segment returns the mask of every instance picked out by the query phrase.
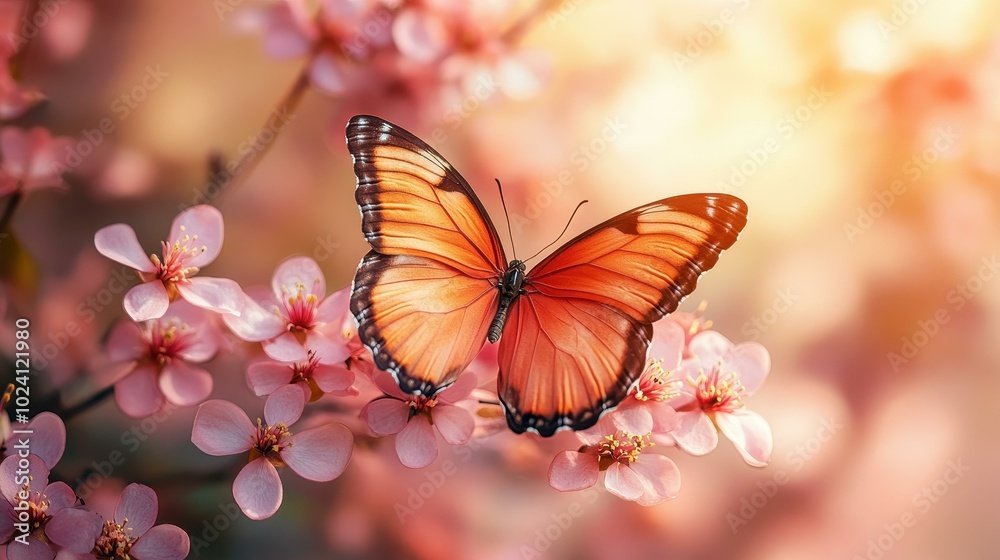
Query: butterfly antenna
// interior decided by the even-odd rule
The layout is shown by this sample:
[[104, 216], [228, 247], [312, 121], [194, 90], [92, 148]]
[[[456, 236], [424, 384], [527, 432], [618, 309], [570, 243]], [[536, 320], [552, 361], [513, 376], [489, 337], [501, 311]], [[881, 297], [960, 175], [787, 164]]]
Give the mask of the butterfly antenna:
[[544, 251], [559, 241], [566, 232], [573, 219], [578, 211], [585, 203], [589, 202], [589, 200], [582, 200], [576, 207], [568, 220], [566, 225], [562, 231], [556, 239], [552, 242], [547, 245], [537, 252], [532, 256], [524, 260], [523, 262], [526, 262], [536, 257]]
[[516, 253], [516, 249], [514, 245], [509, 217], [506, 207], [501, 184], [499, 180], [495, 178], [496, 183], [497, 183], [500, 196], [505, 215], [505, 219], [507, 223], [508, 232], [511, 244], [512, 252], [515, 260], [517, 260]]

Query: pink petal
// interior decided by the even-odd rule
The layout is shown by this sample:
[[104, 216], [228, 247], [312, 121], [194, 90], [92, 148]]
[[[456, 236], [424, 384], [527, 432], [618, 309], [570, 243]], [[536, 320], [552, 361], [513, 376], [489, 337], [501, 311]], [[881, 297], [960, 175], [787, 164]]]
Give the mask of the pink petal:
[[770, 427], [766, 420], [757, 413], [747, 410], [742, 410], [731, 413], [719, 413], [715, 414], [715, 420], [723, 434], [732, 442], [746, 463], [752, 466], [763, 467], [769, 463], [773, 447], [773, 439]]
[[135, 323], [129, 320], [121, 320], [116, 323], [112, 329], [105, 348], [109, 359], [114, 362], [127, 362], [142, 357], [145, 353], [145, 347], [141, 341], [141, 331]]
[[34, 417], [25, 428], [35, 431], [31, 440], [30, 451], [42, 459], [47, 468], [52, 469], [60, 460], [65, 450], [66, 444], [66, 431], [65, 426], [61, 418], [52, 412], [41, 412]]
[[188, 260], [186, 265], [202, 268], [216, 259], [221, 250], [224, 229], [222, 214], [218, 209], [210, 205], [202, 204], [187, 209], [176, 216], [172, 223], [168, 243], [179, 242], [182, 246], [186, 245], [192, 248], [200, 248], [204, 249]]
[[449, 404], [453, 404], [466, 398], [476, 387], [478, 379], [476, 375], [471, 372], [465, 372], [451, 385], [442, 391], [437, 396], [437, 401]]
[[765, 380], [770, 368], [770, 355], [764, 346], [756, 342], [745, 342], [735, 346], [724, 358], [725, 368], [736, 372], [745, 390], [745, 395], [749, 396], [756, 392]]
[[308, 357], [308, 351], [291, 332], [286, 331], [275, 338], [266, 341], [262, 343], [262, 347], [265, 353], [270, 357], [279, 361], [294, 362], [305, 361]]
[[718, 433], [709, 416], [699, 409], [694, 411], [678, 411], [678, 425], [671, 433], [679, 447], [686, 452], [695, 455], [703, 455], [715, 449], [718, 443]]
[[351, 295], [351, 285], [335, 292], [322, 301], [317, 309], [317, 320], [324, 323], [331, 323], [343, 320], [349, 311], [349, 303]]
[[644, 453], [630, 467], [635, 474], [639, 477], [643, 485], [644, 491], [642, 495], [637, 501], [640, 505], [647, 506], [655, 505], [674, 498], [679, 494], [681, 483], [679, 470], [673, 461], [662, 455], [651, 453]]
[[55, 514], [45, 527], [45, 534], [54, 543], [75, 553], [82, 554], [88, 553], [94, 548], [96, 540], [102, 534], [103, 520], [97, 513], [81, 508], [65, 508]]
[[[319, 364], [312, 373], [312, 377], [319, 389], [325, 393], [349, 393], [355, 381], [356, 376], [354, 372], [341, 365], [327, 365]], [[352, 394], [357, 394], [356, 389]]]
[[364, 407], [360, 413], [362, 420], [366, 422], [370, 430], [376, 435], [383, 436], [397, 433], [405, 427], [409, 419], [410, 407], [406, 402], [390, 397], [374, 399]]
[[304, 56], [309, 52], [315, 32], [308, 20], [308, 15], [299, 13], [305, 11], [305, 7], [297, 0], [293, 2], [285, 2], [274, 5], [266, 14], [266, 26], [263, 37], [263, 44], [265, 52], [270, 56], [277, 59], [295, 58]]
[[272, 426], [279, 424], [289, 426], [298, 420], [302, 413], [305, 403], [305, 396], [301, 388], [296, 385], [285, 385], [270, 394], [265, 403], [264, 412], [265, 421]]
[[292, 364], [272, 361], [263, 361], [249, 365], [246, 372], [247, 379], [247, 383], [257, 396], [262, 396], [270, 394], [279, 388], [290, 383], [293, 375]]
[[683, 327], [669, 318], [655, 322], [653, 336], [648, 352], [648, 358], [664, 360], [661, 365], [663, 370], [668, 372], [674, 369], [680, 364], [685, 344], [685, 332]]
[[377, 387], [386, 394], [399, 400], [407, 400], [410, 396], [402, 392], [392, 375], [382, 370], [377, 370], [372, 373], [372, 378]]
[[446, 25], [436, 13], [428, 9], [414, 8], [404, 8], [394, 19], [392, 29], [392, 37], [398, 49], [405, 57], [410, 58], [418, 62], [431, 62], [443, 55], [452, 39]]
[[159, 378], [159, 386], [166, 399], [172, 403], [181, 406], [190, 406], [201, 402], [209, 396], [213, 388], [213, 378], [207, 371], [193, 367], [180, 360], [174, 360], [164, 367]]
[[7, 126], [0, 129], [0, 153], [3, 159], [2, 168], [3, 172], [17, 179], [22, 179], [27, 175], [29, 164], [30, 150], [26, 131], [16, 126]]
[[639, 477], [632, 471], [630, 467], [622, 465], [621, 463], [615, 462], [606, 469], [605, 476], [605, 486], [609, 492], [618, 497], [630, 501], [634, 501], [640, 498], [645, 491], [643, 484]]
[[692, 337], [689, 346], [690, 353], [698, 358], [703, 365], [707, 367], [713, 365], [727, 353], [733, 347], [733, 343], [721, 334], [715, 331], [703, 331]]
[[415, 415], [396, 436], [395, 445], [396, 452], [402, 464], [410, 468], [422, 468], [431, 464], [437, 456], [438, 448], [434, 431], [425, 415]]
[[262, 305], [252, 298], [245, 296], [240, 315], [222, 314], [222, 319], [225, 324], [237, 337], [250, 342], [259, 342], [276, 337], [285, 331], [285, 323], [272, 311], [273, 303]]
[[245, 296], [242, 290], [236, 282], [230, 279], [220, 278], [195, 277], [176, 285], [178, 291], [183, 298], [194, 305], [217, 312], [239, 315], [244, 305]]
[[[539, 51], [523, 49], [501, 57], [497, 62], [495, 68], [495, 82], [507, 97], [517, 100], [527, 99], [536, 96], [545, 86], [546, 82], [552, 74], [552, 64], [550, 58], [545, 54]], [[493, 83], [493, 78], [489, 77], [490, 83]]]
[[310, 77], [312, 85], [324, 93], [331, 95], [339, 95], [345, 92], [347, 88], [347, 78], [345, 74], [345, 67], [335, 52], [325, 48], [317, 54], [310, 63]]
[[644, 435], [652, 432], [654, 423], [653, 418], [649, 410], [644, 403], [629, 395], [617, 408], [610, 413], [612, 419], [616, 427], [629, 434], [640, 435]]
[[661, 402], [654, 401], [652, 402], [647, 402], [647, 409], [650, 413], [653, 419], [653, 432], [656, 433], [668, 432], [676, 429], [679, 422], [679, 417], [677, 412], [667, 402], [659, 401]]
[[577, 491], [592, 487], [598, 481], [599, 475], [598, 455], [576, 452], [578, 451], [563, 451], [554, 457], [548, 471], [548, 482], [551, 487], [560, 491]]
[[[9, 501], [13, 501], [22, 487], [13, 481], [20, 476], [17, 472], [20, 457], [13, 455], [4, 459], [0, 465], [0, 492]], [[35, 491], [40, 491], [47, 486], [49, 471], [40, 458], [33, 454], [29, 454], [27, 458], [29, 464], [27, 473], [30, 478], [29, 486]]]
[[0, 500], [0, 542], [6, 542], [14, 535], [14, 525], [17, 514], [14, 510], [13, 506], [9, 500], [5, 498]]
[[169, 306], [170, 302], [166, 289], [161, 281], [157, 279], [137, 285], [130, 289], [125, 296], [123, 302], [125, 310], [132, 319], [137, 322], [160, 318], [165, 314]]
[[50, 545], [32, 536], [27, 539], [28, 545], [7, 546], [6, 554], [6, 560], [52, 560], [57, 552]]
[[65, 483], [60, 481], [56, 481], [44, 487], [43, 492], [47, 497], [48, 505], [47, 513], [52, 515], [66, 508], [77, 506], [77, 497], [73, 490]]
[[440, 403], [430, 411], [434, 425], [445, 440], [452, 445], [463, 445], [469, 441], [475, 427], [475, 422], [470, 412], [460, 407]]
[[155, 491], [149, 487], [138, 483], [132, 483], [125, 487], [120, 495], [114, 511], [114, 519], [118, 522], [128, 519], [133, 537], [139, 537], [146, 533], [154, 524], [158, 510], [158, 500]]
[[352, 353], [345, 340], [342, 336], [331, 337], [324, 332], [315, 330], [306, 333], [306, 346], [316, 352], [317, 357], [320, 363], [327, 364], [342, 364]]
[[99, 253], [117, 262], [146, 273], [154, 273], [157, 269], [150, 259], [149, 255], [144, 252], [132, 227], [125, 224], [113, 224], [98, 230], [95, 234], [94, 242]]
[[279, 509], [283, 495], [281, 481], [275, 468], [266, 458], [260, 457], [247, 464], [236, 477], [233, 487], [233, 494], [237, 503], [248, 518], [258, 520], [269, 518]]
[[277, 266], [272, 278], [272, 289], [277, 301], [285, 301], [290, 295], [294, 296], [297, 292], [296, 287], [301, 284], [305, 288], [305, 293], [317, 296], [318, 300], [322, 301], [326, 294], [325, 278], [322, 271], [313, 258], [302, 256], [287, 258]]
[[337, 478], [345, 469], [352, 455], [353, 443], [353, 436], [350, 430], [342, 424], [331, 423], [293, 434], [289, 440], [290, 445], [281, 452], [281, 458], [292, 470], [307, 480], [323, 482]]
[[200, 450], [210, 455], [221, 456], [239, 453], [249, 450], [252, 445], [252, 435], [256, 429], [245, 412], [236, 405], [230, 402], [221, 400], [210, 400], [200, 405], [193, 422], [192, 435], [192, 441]]
[[165, 398], [159, 386], [157, 369], [153, 366], [148, 364], [137, 367], [133, 372], [116, 383], [114, 387], [116, 403], [121, 411], [132, 418], [144, 418], [158, 411], [165, 404]]
[[190, 550], [190, 539], [186, 532], [174, 525], [164, 524], [152, 528], [138, 540], [134, 542], [129, 552], [131, 557], [137, 560], [183, 560], [188, 554]]

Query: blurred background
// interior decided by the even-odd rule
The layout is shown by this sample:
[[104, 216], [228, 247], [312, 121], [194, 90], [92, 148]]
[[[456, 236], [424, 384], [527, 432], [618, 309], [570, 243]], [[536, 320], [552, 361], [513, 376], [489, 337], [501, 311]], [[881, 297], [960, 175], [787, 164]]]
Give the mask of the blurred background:
[[[359, 440], [345, 475], [324, 485], [284, 475], [285, 501], [277, 516], [262, 522], [226, 517], [234, 471], [215, 475], [229, 460], [205, 456], [189, 442], [193, 409], [178, 409], [155, 421], [127, 419], [110, 399], [68, 421], [69, 447], [53, 478], [80, 482], [116, 449], [128, 459], [87, 497], [88, 504], [112, 501], [128, 482], [148, 483], [160, 493], [160, 522], [179, 524], [192, 536], [192, 558], [582, 558], [912, 559], [995, 558], [1000, 458], [994, 397], [1000, 389], [1000, 219], [1000, 4], [988, 0], [804, 3], [787, 0], [616, 2], [608, 0], [352, 3], [302, 4], [301, 20], [287, 5], [224, 0], [175, 1], [47, 0], [39, 4], [50, 16], [16, 61], [15, 80], [47, 98], [5, 122], [23, 128], [39, 126], [72, 139], [80, 159], [64, 178], [69, 187], [34, 191], [20, 204], [11, 226], [24, 251], [5, 258], [6, 333], [17, 316], [31, 316], [34, 341], [61, 347], [40, 366], [36, 386], [74, 403], [98, 391], [103, 340], [112, 321], [122, 318], [121, 293], [106, 293], [117, 266], [95, 253], [92, 234], [110, 223], [130, 223], [145, 247], [155, 247], [180, 208], [209, 201], [225, 214], [225, 245], [204, 274], [235, 279], [243, 286], [266, 285], [276, 264], [292, 254], [310, 255], [320, 263], [331, 290], [346, 286], [365, 251], [343, 127], [353, 113], [372, 113], [404, 126], [433, 145], [471, 182], [502, 232], [503, 214], [493, 180], [503, 182], [519, 255], [531, 254], [554, 239], [579, 200], [590, 199], [570, 226], [571, 234], [645, 202], [685, 192], [730, 192], [749, 203], [749, 224], [738, 242], [681, 308], [689, 312], [707, 300], [706, 319], [733, 341], [758, 340], [772, 353], [771, 377], [746, 404], [769, 420], [776, 442], [770, 467], [747, 467], [726, 440], [704, 458], [666, 450], [681, 469], [682, 489], [678, 499], [648, 509], [599, 492], [560, 494], [547, 486], [544, 471], [555, 452], [578, 445], [569, 433], [544, 441], [505, 433], [443, 452], [435, 465], [415, 472], [397, 463], [390, 440]], [[216, 378], [214, 396], [260, 409], [242, 377], [248, 346], [235, 342], [208, 366]], [[439, 475], [446, 459], [458, 468], [415, 507], [414, 490]], [[97, 314], [63, 345], [59, 335], [88, 304]], [[19, 26], [22, 2], [5, 2], [10, 25]], [[232, 181], [219, 169], [238, 168]]]

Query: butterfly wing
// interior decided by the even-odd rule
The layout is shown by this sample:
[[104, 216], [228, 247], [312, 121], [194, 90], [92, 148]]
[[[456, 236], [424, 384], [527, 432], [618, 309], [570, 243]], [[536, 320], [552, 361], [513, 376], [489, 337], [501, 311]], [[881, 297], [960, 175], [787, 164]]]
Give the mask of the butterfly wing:
[[720, 253], [731, 246], [746, 223], [747, 207], [739, 198], [722, 194], [693, 194], [664, 199], [621, 214], [577, 236], [529, 272], [524, 283], [524, 292], [512, 306], [499, 350], [498, 394], [506, 409], [509, 427], [519, 433], [529, 429], [547, 437], [561, 427], [578, 430], [592, 426], [603, 411], [616, 406], [644, 368], [653, 322], [674, 311], [682, 299], [695, 289], [698, 277], [717, 263]]
[[493, 224], [469, 185], [441, 155], [409, 132], [377, 117], [355, 116], [347, 126], [347, 142], [357, 177], [356, 199], [362, 213], [362, 230], [372, 249], [359, 264], [352, 289], [351, 310], [358, 323], [360, 340], [372, 350], [376, 366], [391, 373], [405, 392], [430, 395], [454, 381], [481, 349], [498, 304], [497, 281], [505, 267], [505, 258]]

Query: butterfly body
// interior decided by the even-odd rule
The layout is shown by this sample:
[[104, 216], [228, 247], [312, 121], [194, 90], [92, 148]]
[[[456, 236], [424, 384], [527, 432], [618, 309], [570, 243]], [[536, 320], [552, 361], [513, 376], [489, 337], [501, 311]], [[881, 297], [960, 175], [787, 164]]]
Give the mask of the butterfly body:
[[496, 343], [500, 338], [510, 307], [523, 292], [523, 284], [525, 280], [525, 273], [526, 267], [524, 262], [515, 259], [510, 262], [506, 271], [497, 286], [500, 291], [500, 299], [498, 309], [489, 329], [487, 338], [490, 343]]
[[644, 370], [654, 322], [675, 310], [682, 299], [694, 290], [699, 276], [715, 265], [722, 251], [731, 247], [746, 223], [747, 208], [741, 199], [725, 194], [689, 194], [662, 199], [615, 216], [578, 235], [527, 271], [523, 261], [508, 261], [492, 221], [467, 181], [436, 151], [411, 133], [378, 117], [358, 115], [347, 126], [347, 142], [358, 180], [355, 194], [362, 216], [362, 230], [372, 250], [361, 260], [353, 282], [350, 305], [362, 342], [371, 350], [375, 365], [391, 374], [405, 393], [432, 396], [459, 378], [487, 341], [498, 344], [497, 392], [511, 430], [550, 436], [560, 429], [582, 430], [595, 424], [602, 413], [618, 405]]

